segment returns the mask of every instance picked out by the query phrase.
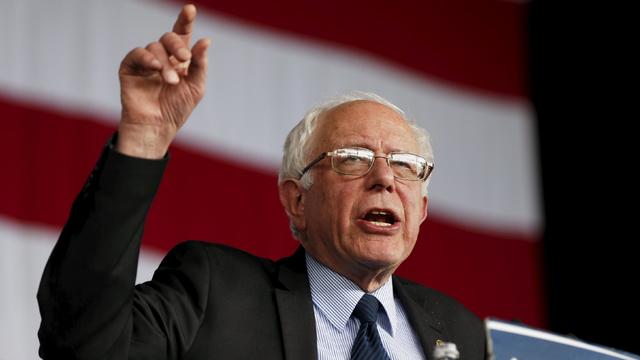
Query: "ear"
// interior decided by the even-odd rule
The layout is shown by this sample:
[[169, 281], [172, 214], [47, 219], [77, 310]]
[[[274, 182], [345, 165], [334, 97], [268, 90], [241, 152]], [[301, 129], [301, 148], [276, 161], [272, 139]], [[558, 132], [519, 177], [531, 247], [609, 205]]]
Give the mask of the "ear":
[[279, 185], [279, 195], [280, 201], [283, 206], [285, 211], [291, 222], [299, 231], [303, 232], [306, 228], [304, 213], [305, 190], [300, 182], [294, 179], [288, 179]]
[[424, 222], [424, 220], [426, 220], [428, 212], [427, 210], [428, 206], [428, 198], [427, 196], [423, 196], [422, 199], [422, 212], [423, 210], [422, 217], [420, 223]]

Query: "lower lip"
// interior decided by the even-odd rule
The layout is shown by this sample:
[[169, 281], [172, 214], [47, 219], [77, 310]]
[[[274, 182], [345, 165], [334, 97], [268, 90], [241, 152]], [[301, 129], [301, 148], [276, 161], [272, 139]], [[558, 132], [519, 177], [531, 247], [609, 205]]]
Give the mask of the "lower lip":
[[383, 226], [377, 225], [372, 222], [361, 219], [357, 219], [356, 223], [363, 231], [370, 234], [387, 235], [395, 235], [399, 231], [400, 227], [400, 222], [395, 222], [394, 224], [387, 226]]

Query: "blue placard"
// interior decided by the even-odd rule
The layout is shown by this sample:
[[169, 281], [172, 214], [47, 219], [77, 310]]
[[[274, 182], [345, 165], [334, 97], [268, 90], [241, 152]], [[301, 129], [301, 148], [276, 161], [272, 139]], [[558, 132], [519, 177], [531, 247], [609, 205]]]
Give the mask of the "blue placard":
[[532, 328], [488, 318], [485, 322], [486, 326], [490, 359], [501, 360], [551, 360], [555, 359], [570, 360], [611, 360], [615, 359], [632, 360], [640, 360], [640, 356], [597, 345], [590, 344], [579, 340]]

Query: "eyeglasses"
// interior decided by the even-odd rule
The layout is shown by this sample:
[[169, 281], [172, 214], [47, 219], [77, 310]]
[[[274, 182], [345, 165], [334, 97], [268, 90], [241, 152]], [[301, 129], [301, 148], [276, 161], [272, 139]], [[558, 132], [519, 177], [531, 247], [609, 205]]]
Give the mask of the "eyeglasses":
[[312, 167], [326, 157], [330, 157], [333, 170], [340, 174], [348, 175], [361, 176], [366, 174], [372, 169], [375, 158], [384, 158], [392, 170], [395, 178], [413, 181], [424, 181], [428, 178], [434, 167], [433, 163], [428, 162], [421, 156], [405, 152], [392, 152], [384, 156], [375, 154], [372, 150], [363, 148], [343, 148], [332, 151], [323, 153], [307, 165], [301, 172], [300, 178]]

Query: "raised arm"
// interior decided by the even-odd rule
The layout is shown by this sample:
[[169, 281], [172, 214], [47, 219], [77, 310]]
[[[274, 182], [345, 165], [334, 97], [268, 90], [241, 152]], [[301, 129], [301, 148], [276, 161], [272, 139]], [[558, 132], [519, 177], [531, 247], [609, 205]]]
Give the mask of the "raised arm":
[[40, 340], [40, 356], [45, 359], [176, 359], [190, 346], [190, 342], [197, 330], [206, 301], [209, 281], [199, 271], [207, 262], [197, 247], [179, 248], [168, 256], [153, 282], [134, 289], [139, 250], [145, 218], [160, 183], [167, 160], [164, 156], [171, 142], [204, 93], [209, 40], [202, 39], [189, 49], [196, 8], [188, 4], [182, 9], [172, 31], [146, 47], [132, 50], [122, 61], [119, 73], [121, 83], [122, 117], [114, 150], [109, 143], [74, 203], [71, 212], [44, 270], [38, 293], [38, 300], [42, 321], [38, 335]]
[[127, 54], [120, 66], [119, 73], [121, 88], [122, 116], [119, 128], [119, 137], [116, 149], [123, 154], [143, 158], [158, 159], [163, 157], [175, 136], [204, 94], [207, 68], [207, 50], [210, 43], [210, 39], [200, 39], [190, 48], [191, 40], [197, 9], [192, 5], [185, 5], [179, 15], [172, 31], [164, 34], [158, 40], [149, 44], [144, 48], [136, 48]]

